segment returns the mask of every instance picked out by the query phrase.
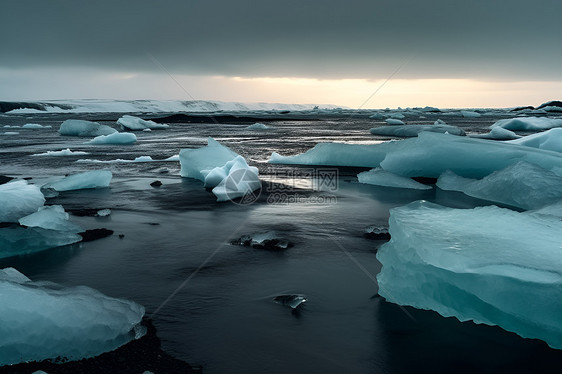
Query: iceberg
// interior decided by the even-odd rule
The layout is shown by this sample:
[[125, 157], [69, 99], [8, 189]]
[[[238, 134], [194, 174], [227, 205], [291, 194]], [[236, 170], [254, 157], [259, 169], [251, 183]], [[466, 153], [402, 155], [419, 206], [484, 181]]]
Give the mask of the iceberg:
[[153, 121], [147, 120], [132, 116], [128, 115], [124, 115], [116, 121], [120, 126], [121, 124], [122, 130], [140, 131], [148, 129], [152, 130], [153, 129], [165, 129], [170, 126], [166, 124], [160, 124]]
[[421, 132], [418, 137], [397, 141], [393, 141], [370, 145], [330, 143], [320, 143], [305, 153], [293, 156], [281, 156], [275, 152], [271, 156], [269, 162], [273, 164], [289, 164], [364, 167], [376, 168], [380, 166], [387, 171], [407, 177], [426, 177], [437, 178], [448, 169], [461, 176], [472, 178], [481, 178], [519, 161], [524, 161], [538, 165], [547, 170], [555, 170], [562, 167], [562, 155], [554, 152], [514, 144], [428, 132]]
[[102, 188], [109, 187], [112, 177], [111, 171], [105, 170], [96, 170], [72, 175], [64, 178], [57, 181], [45, 184], [41, 189], [46, 189], [51, 188], [57, 191], [64, 191], [94, 188]]
[[261, 187], [261, 182], [258, 175], [258, 169], [255, 167], [248, 166], [245, 159], [241, 156], [237, 156], [236, 158], [228, 162], [221, 168], [215, 168], [205, 177], [205, 185], [210, 188], [217, 182], [220, 176], [224, 176], [212, 191], [219, 202], [228, 201], [250, 194]]
[[55, 205], [49, 206], [40, 207], [37, 212], [28, 215], [19, 219], [19, 224], [28, 227], [37, 227], [45, 229], [75, 233], [78, 233], [83, 231], [81, 227], [70, 222], [69, 221], [69, 214], [65, 212], [64, 208], [60, 205]]
[[63, 122], [59, 128], [59, 132], [61, 135], [72, 136], [89, 137], [93, 136], [108, 135], [117, 132], [116, 130], [106, 125], [100, 125], [99, 123], [90, 121], [69, 119]]
[[25, 216], [35, 212], [44, 205], [45, 199], [39, 188], [37, 186], [28, 184], [26, 180], [14, 180], [0, 185], [0, 222], [18, 222], [19, 219]]
[[393, 118], [389, 118], [384, 121], [389, 125], [393, 125], [397, 126], [401, 125], [405, 125], [405, 124], [402, 120]]
[[145, 312], [144, 307], [131, 301], [109, 297], [93, 289], [86, 287], [64, 287], [54, 283], [32, 281], [13, 268], [0, 269], [0, 313], [3, 317], [0, 321], [0, 366], [32, 361], [60, 358], [75, 360], [91, 357], [113, 350], [130, 341], [142, 337], [145, 333], [145, 328], [140, 324]]
[[547, 150], [558, 152], [562, 152], [562, 128], [554, 128], [543, 132], [534, 134], [526, 136], [516, 140], [509, 141], [509, 143], [516, 144]]
[[266, 130], [270, 129], [270, 127], [262, 123], [256, 123], [247, 127], [246, 128], [246, 129], [251, 130]]
[[45, 126], [38, 124], [26, 124], [22, 126], [22, 128], [29, 129], [40, 129], [51, 128], [51, 126]]
[[542, 117], [519, 117], [517, 118], [507, 119], [503, 119], [498, 121], [491, 126], [491, 128], [498, 127], [514, 131], [538, 131], [552, 129], [550, 128], [562, 127], [562, 119], [557, 119]]
[[386, 171], [380, 168], [376, 168], [369, 171], [363, 172], [357, 175], [358, 180], [360, 183], [369, 184], [387, 187], [412, 189], [425, 190], [429, 190], [433, 188], [431, 187], [420, 183], [409, 178], [394, 174]]
[[0, 228], [0, 258], [4, 258], [34, 253], [45, 250], [75, 243], [82, 241], [82, 237], [76, 233], [71, 231], [61, 231], [46, 229], [39, 227], [31, 227], [25, 228], [14, 224], [8, 227], [4, 227]]
[[91, 140], [85, 143], [90, 144], [112, 144], [121, 145], [132, 144], [136, 142], [137, 138], [135, 134], [132, 133], [117, 132], [107, 135], [100, 135]]
[[67, 156], [84, 155], [88, 154], [87, 152], [79, 151], [72, 151], [68, 148], [63, 150], [57, 151], [48, 151], [44, 153], [34, 154], [31, 156]]
[[433, 310], [446, 317], [453, 316], [462, 321], [472, 320], [477, 323], [496, 325], [525, 337], [541, 339], [554, 348], [562, 349], [562, 321], [560, 314], [562, 303], [560, 292], [562, 285], [562, 221], [556, 217], [531, 215], [493, 206], [465, 209], [448, 208], [422, 201], [418, 201], [402, 207], [392, 209], [390, 219], [391, 240], [379, 249], [376, 256], [383, 266], [377, 277], [380, 295], [391, 302], [423, 309]]
[[520, 136], [509, 130], [505, 129], [501, 127], [493, 127], [489, 133], [485, 134], [481, 134], [471, 135], [471, 137], [484, 139], [501, 140], [511, 140], [520, 138], [522, 136]]
[[461, 110], [460, 113], [463, 117], [468, 118], [477, 118], [481, 116], [481, 114], [477, 112], [471, 111]]
[[460, 191], [470, 196], [478, 198], [501, 203], [528, 210], [540, 208], [553, 202], [562, 199], [562, 177], [531, 163], [521, 161], [495, 172], [479, 180], [460, 177], [449, 171], [442, 174], [438, 179], [437, 186], [444, 190]]
[[179, 158], [181, 167], [180, 174], [183, 177], [198, 179], [205, 182], [205, 178], [209, 171], [215, 168], [224, 166], [227, 162], [232, 160], [238, 156], [238, 154], [229, 149], [210, 137], [208, 137], [208, 146], [196, 149], [184, 149], [180, 151]]
[[376, 135], [388, 136], [405, 137], [414, 137], [418, 136], [420, 132], [426, 131], [440, 133], [447, 133], [454, 135], [464, 136], [465, 132], [461, 129], [455, 126], [445, 125], [404, 125], [400, 126], [386, 126], [374, 128], [370, 129], [371, 134]]

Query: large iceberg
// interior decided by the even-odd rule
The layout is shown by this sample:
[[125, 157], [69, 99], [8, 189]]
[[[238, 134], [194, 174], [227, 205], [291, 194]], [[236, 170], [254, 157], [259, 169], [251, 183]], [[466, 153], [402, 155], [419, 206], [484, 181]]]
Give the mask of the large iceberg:
[[403, 140], [371, 145], [365, 145], [330, 143], [321, 143], [305, 153], [293, 156], [281, 156], [274, 152], [268, 162], [275, 164], [295, 164], [366, 167], [374, 168], [380, 166], [387, 171], [407, 177], [438, 177], [448, 169], [463, 177], [481, 178], [519, 161], [525, 161], [538, 165], [547, 170], [552, 170], [562, 168], [562, 155], [557, 153], [509, 143], [499, 142], [428, 132], [422, 132], [417, 137]]
[[137, 138], [135, 134], [131, 133], [120, 132], [116, 132], [108, 135], [100, 135], [91, 140], [86, 143], [89, 144], [94, 144], [98, 145], [103, 144], [112, 144], [121, 145], [132, 144], [136, 142]]
[[122, 128], [124, 130], [141, 131], [147, 129], [164, 129], [170, 126], [166, 124], [160, 124], [153, 121], [147, 120], [132, 116], [128, 115], [124, 115], [116, 121]]
[[492, 206], [469, 209], [452, 209], [421, 201], [401, 207], [392, 209], [390, 219], [391, 240], [380, 248], [376, 256], [383, 266], [378, 276], [379, 294], [390, 302], [436, 311], [444, 316], [453, 316], [462, 321], [470, 320], [491, 325], [496, 325], [525, 337], [545, 340], [552, 348], [562, 349], [562, 320], [560, 316], [562, 308], [562, 253], [560, 245], [562, 241], [562, 222], [559, 218], [540, 215], [530, 215]]
[[413, 137], [418, 136], [418, 134], [424, 131], [434, 132], [441, 133], [449, 133], [449, 134], [462, 136], [466, 133], [461, 129], [455, 126], [438, 124], [436, 125], [413, 125], [391, 126], [384, 126], [370, 129], [371, 134], [376, 135], [388, 136], [405, 137]]
[[450, 171], [443, 173], [439, 178], [437, 185], [440, 189], [460, 191], [470, 196], [501, 203], [525, 209], [537, 209], [556, 201], [562, 199], [562, 177], [531, 163], [521, 161], [493, 173], [479, 180], [460, 177]]
[[518, 118], [507, 119], [503, 119], [498, 121], [491, 126], [491, 128], [498, 127], [514, 131], [536, 131], [545, 130], [557, 127], [562, 127], [562, 119], [557, 119], [542, 117], [516, 117]]
[[208, 137], [208, 146], [196, 149], [185, 149], [181, 150], [179, 155], [181, 168], [180, 175], [183, 177], [198, 179], [204, 182], [205, 178], [209, 171], [217, 167], [221, 167], [238, 156], [238, 154], [229, 149], [210, 137]]
[[47, 359], [63, 358], [73, 360], [96, 356], [107, 351], [111, 351], [128, 342], [144, 335], [146, 329], [140, 324], [145, 311], [143, 306], [130, 301], [106, 296], [95, 290], [87, 287], [77, 287], [67, 288], [53, 283], [32, 281], [13, 268], [0, 269], [0, 337], [0, 366], [30, 361], [39, 361]]
[[26, 180], [16, 180], [0, 185], [0, 222], [16, 222], [21, 218], [34, 212], [45, 203], [45, 199], [39, 188], [37, 186], [28, 184]]
[[536, 148], [558, 152], [562, 152], [562, 128], [554, 128], [547, 131], [526, 136], [519, 139], [509, 141], [509, 143], [522, 145]]
[[93, 136], [108, 135], [116, 132], [116, 130], [106, 125], [102, 125], [96, 122], [89, 121], [83, 120], [78, 120], [70, 119], [63, 122], [60, 127], [58, 132], [62, 135], [88, 137]]
[[112, 177], [111, 171], [107, 170], [94, 170], [96, 171], [91, 171], [75, 174], [56, 181], [45, 184], [42, 188], [44, 189], [51, 188], [57, 191], [65, 191], [82, 189], [99, 188], [109, 187]]
[[365, 172], [359, 173], [357, 176], [359, 183], [369, 184], [388, 187], [412, 189], [425, 190], [432, 189], [431, 187], [418, 182], [410, 178], [405, 177], [388, 172], [380, 168], [376, 168]]

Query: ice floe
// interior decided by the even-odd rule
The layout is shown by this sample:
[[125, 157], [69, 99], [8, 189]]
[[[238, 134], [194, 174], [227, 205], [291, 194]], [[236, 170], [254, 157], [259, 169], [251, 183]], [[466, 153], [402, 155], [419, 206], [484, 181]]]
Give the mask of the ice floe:
[[46, 126], [38, 124], [34, 124], [30, 123], [31, 124], [26, 124], [21, 127], [21, 128], [30, 129], [42, 129], [51, 128], [51, 126], [50, 125], [46, 125]]
[[246, 129], [251, 130], [266, 130], [270, 129], [270, 127], [262, 123], [255, 123], [247, 127], [246, 128]]
[[519, 139], [510, 141], [509, 143], [516, 144], [547, 150], [558, 152], [562, 152], [562, 128], [554, 128], [543, 132], [534, 134], [523, 137]]
[[143, 119], [129, 115], [124, 115], [116, 121], [121, 126], [123, 130], [141, 131], [147, 129], [151, 130], [156, 129], [165, 129], [170, 126], [166, 124], [160, 124], [153, 121]]
[[96, 356], [107, 351], [111, 351], [128, 342], [144, 335], [146, 330], [140, 324], [145, 311], [143, 306], [130, 301], [106, 296], [95, 290], [87, 287], [64, 287], [54, 283], [32, 281], [13, 268], [0, 269], [0, 313], [3, 317], [0, 321], [0, 366], [30, 361], [39, 361], [58, 358], [73, 360]]
[[179, 156], [181, 167], [180, 176], [198, 179], [204, 182], [205, 178], [209, 171], [215, 168], [224, 166], [224, 165], [239, 155], [212, 138], [208, 138], [208, 145], [204, 147], [195, 149], [182, 149]]
[[413, 137], [418, 136], [418, 134], [424, 131], [434, 132], [441, 133], [448, 133], [452, 135], [457, 135], [461, 136], [466, 135], [464, 131], [456, 126], [444, 125], [438, 124], [440, 125], [411, 125], [391, 126], [387, 126], [372, 128], [370, 130], [371, 134], [376, 135], [386, 136], [405, 137]]
[[89, 137], [93, 136], [108, 135], [118, 131], [106, 125], [102, 125], [96, 122], [81, 120], [70, 119], [63, 122], [59, 128], [59, 132], [61, 135], [72, 136]]
[[405, 124], [402, 120], [393, 118], [389, 118], [384, 121], [389, 125], [394, 126], [405, 125]]
[[48, 151], [44, 153], [34, 154], [31, 156], [71, 156], [84, 155], [88, 154], [87, 152], [79, 151], [72, 151], [68, 148], [63, 150], [57, 151]]
[[0, 222], [17, 222], [21, 218], [32, 213], [36, 212], [38, 208], [42, 207], [45, 202], [45, 198], [37, 186], [29, 184], [24, 180], [14, 180], [0, 185]]
[[44, 189], [51, 188], [57, 191], [65, 191], [82, 189], [99, 188], [109, 187], [112, 177], [111, 171], [107, 170], [95, 170], [71, 175], [59, 180], [45, 184], [42, 188]]
[[98, 145], [102, 144], [119, 145], [124, 145], [136, 143], [137, 139], [136, 135], [132, 133], [122, 132], [115, 132], [108, 135], [100, 135], [91, 140], [86, 143], [89, 144], [94, 144]]
[[381, 186], [388, 187], [412, 189], [425, 190], [432, 189], [431, 187], [420, 183], [410, 178], [405, 177], [388, 172], [380, 168], [375, 168], [357, 175], [358, 181], [361, 183]]
[[491, 126], [492, 130], [495, 127], [502, 127], [502, 128], [514, 131], [537, 131], [546, 130], [557, 127], [562, 127], [562, 119], [558, 119], [542, 117], [516, 117], [518, 118], [507, 119], [503, 119], [496, 122]]
[[477, 118], [481, 116], [481, 114], [477, 112], [473, 111], [461, 110], [460, 113], [463, 117], [468, 118]]
[[65, 212], [64, 208], [60, 205], [54, 205], [52, 206], [44, 206], [39, 208], [38, 211], [19, 219], [20, 225], [28, 227], [37, 227], [50, 230], [65, 231], [65, 232], [78, 233], [83, 231], [81, 227], [69, 221], [69, 214]]
[[470, 135], [471, 137], [484, 139], [501, 140], [512, 140], [522, 137], [509, 130], [502, 127], [493, 127], [489, 133], [485, 134], [478, 134]]
[[525, 337], [542, 339], [552, 347], [562, 349], [562, 321], [560, 317], [562, 302], [560, 291], [562, 284], [562, 222], [559, 218], [542, 215], [530, 215], [492, 206], [469, 209], [458, 209], [448, 208], [422, 201], [418, 201], [402, 207], [391, 209], [390, 230], [392, 239], [378, 250], [377, 257], [383, 267], [377, 277], [380, 295], [393, 303], [434, 310], [444, 316], [453, 316], [462, 321], [470, 320], [491, 325], [496, 325]]

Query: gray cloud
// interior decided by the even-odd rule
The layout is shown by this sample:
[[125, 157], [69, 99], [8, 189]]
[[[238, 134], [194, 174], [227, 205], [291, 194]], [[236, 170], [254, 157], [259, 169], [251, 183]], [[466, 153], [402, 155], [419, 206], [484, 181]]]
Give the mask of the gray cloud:
[[405, 61], [412, 58], [399, 75], [403, 78], [471, 78], [533, 80], [562, 79], [562, 26], [558, 19], [562, 11], [562, 3], [558, 0], [523, 1], [517, 0], [439, 0], [427, 2], [417, 0], [327, 1], [250, 1], [246, 0], [166, 1], [22, 1], [4, 2], [0, 16], [1, 41], [0, 66], [10, 68], [58, 66], [82, 66], [125, 71], [155, 71], [159, 69], [145, 53], [150, 53], [173, 73], [252, 76], [293, 76], [327, 78], [384, 78]]

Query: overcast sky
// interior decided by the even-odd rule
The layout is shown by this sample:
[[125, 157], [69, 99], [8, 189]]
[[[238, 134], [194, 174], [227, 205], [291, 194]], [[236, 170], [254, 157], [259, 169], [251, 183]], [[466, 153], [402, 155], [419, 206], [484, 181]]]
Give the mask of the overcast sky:
[[[405, 98], [412, 96], [407, 83], [422, 80], [429, 90], [440, 82], [442, 96], [447, 98], [446, 90], [467, 90], [479, 81], [478, 91], [487, 88], [507, 93], [517, 84], [518, 92], [512, 92], [513, 100], [537, 100], [562, 88], [562, 0], [482, 0], [459, 1], [455, 0], [287, 1], [184, 0], [164, 1], [17, 1], [3, 1], [0, 14], [0, 100], [83, 98], [123, 98], [189, 99], [171, 78], [168, 72], [195, 98], [235, 101], [291, 101], [288, 91], [296, 87], [285, 78], [301, 78], [311, 97], [292, 96], [294, 101], [325, 102], [353, 106], [361, 104], [363, 93], [375, 89], [392, 76], [375, 100], [387, 103], [385, 94], [402, 87]], [[338, 83], [346, 83], [339, 87], [352, 91], [353, 102], [344, 102], [344, 97], [326, 94], [338, 91]], [[442, 100], [437, 91], [434, 100]], [[408, 105], [397, 101], [394, 106]], [[473, 102], [467, 97], [467, 107]], [[441, 105], [428, 101], [426, 105]]]

